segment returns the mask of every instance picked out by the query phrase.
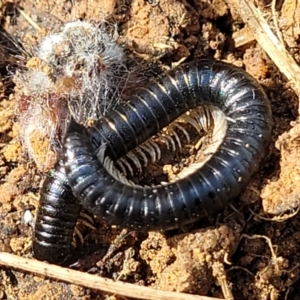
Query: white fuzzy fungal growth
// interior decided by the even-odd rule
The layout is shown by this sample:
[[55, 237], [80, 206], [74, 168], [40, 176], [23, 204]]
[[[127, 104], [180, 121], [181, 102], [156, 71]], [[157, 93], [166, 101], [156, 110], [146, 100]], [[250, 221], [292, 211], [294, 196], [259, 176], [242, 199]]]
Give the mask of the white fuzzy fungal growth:
[[43, 40], [37, 52], [37, 56], [46, 62], [50, 67], [54, 71], [52, 75], [57, 81], [61, 80], [65, 81], [65, 90], [60, 92], [67, 93], [71, 98], [69, 106], [74, 117], [79, 121], [84, 123], [90, 118], [96, 118], [104, 113], [118, 98], [128, 76], [128, 72], [124, 63], [124, 54], [123, 49], [116, 43], [117, 35], [114, 27], [112, 34], [107, 31], [107, 24], [103, 23], [98, 26], [93, 25], [87, 22], [77, 21], [65, 25], [59, 34], [50, 35]]
[[55, 140], [59, 142], [63, 138], [67, 121], [72, 116], [78, 122], [86, 124], [102, 115], [118, 101], [130, 74], [124, 62], [125, 58], [124, 52], [121, 46], [117, 44], [118, 35], [114, 26], [104, 22], [96, 25], [87, 22], [78, 21], [65, 24], [60, 32], [51, 34], [45, 37], [34, 53], [34, 57], [27, 62], [27, 71], [21, 71], [14, 77], [17, 85], [18, 111], [21, 127], [21, 136], [23, 143], [29, 154], [39, 165], [39, 161], [36, 156], [38, 152], [33, 145], [33, 141], [36, 137], [49, 140], [49, 148], [53, 148]]

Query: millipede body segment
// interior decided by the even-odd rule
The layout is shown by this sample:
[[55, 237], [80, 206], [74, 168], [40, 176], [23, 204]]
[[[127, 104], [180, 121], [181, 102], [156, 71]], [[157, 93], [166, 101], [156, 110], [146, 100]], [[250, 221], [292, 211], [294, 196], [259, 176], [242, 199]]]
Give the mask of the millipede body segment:
[[[137, 93], [130, 102], [120, 105], [98, 121], [95, 128], [88, 130], [72, 120], [64, 144], [64, 165], [67, 178], [74, 194], [84, 208], [96, 215], [109, 224], [136, 230], [169, 230], [196, 221], [221, 209], [233, 198], [239, 195], [253, 174], [257, 171], [269, 145], [271, 137], [272, 120], [270, 104], [262, 88], [251, 76], [241, 69], [225, 63], [204, 59], [182, 65], [161, 76]], [[214, 154], [202, 167], [186, 177], [171, 183], [152, 187], [131, 185], [121, 180], [111, 162], [131, 150], [171, 122], [182, 113], [201, 104], [210, 104], [218, 107], [225, 114], [227, 122], [227, 132], [222, 142]], [[98, 149], [98, 157], [94, 149]]]
[[40, 260], [46, 260], [53, 263], [62, 262], [64, 261], [69, 253], [77, 218], [81, 210], [81, 206], [78, 200], [74, 196], [68, 183], [65, 173], [64, 167], [62, 160], [58, 160], [55, 166], [43, 183], [39, 205], [36, 215], [33, 243], [34, 256]]

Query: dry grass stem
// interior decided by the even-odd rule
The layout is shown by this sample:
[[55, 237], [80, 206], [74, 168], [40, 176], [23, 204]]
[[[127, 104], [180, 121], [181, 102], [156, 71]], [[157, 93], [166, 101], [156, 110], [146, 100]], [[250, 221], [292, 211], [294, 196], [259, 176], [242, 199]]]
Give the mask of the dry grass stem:
[[153, 300], [162, 300], [166, 299], [171, 300], [220, 300], [222, 299], [203, 296], [199, 296], [181, 293], [162, 291], [147, 287], [121, 282], [116, 282], [110, 279], [104, 278], [98, 276], [85, 273], [38, 261], [3, 252], [0, 252], [0, 265], [10, 268], [13, 268], [43, 276], [63, 281], [92, 289], [131, 298]]
[[[254, 5], [253, 1], [249, 0], [226, 0], [228, 6], [232, 8], [237, 11], [240, 15], [243, 21], [249, 28], [252, 32], [255, 38], [259, 44], [268, 55], [278, 68], [286, 77], [292, 84], [295, 91], [300, 96], [300, 68], [297, 64], [293, 58], [286, 49], [284, 44], [278, 39], [271, 29], [264, 17], [262, 12]], [[300, 112], [300, 105], [298, 108], [298, 112]]]

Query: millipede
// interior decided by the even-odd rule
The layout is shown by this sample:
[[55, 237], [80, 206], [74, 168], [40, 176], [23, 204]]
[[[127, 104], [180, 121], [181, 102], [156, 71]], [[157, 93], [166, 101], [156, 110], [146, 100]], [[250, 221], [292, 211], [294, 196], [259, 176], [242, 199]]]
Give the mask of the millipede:
[[[97, 153], [86, 129], [72, 120], [64, 143], [63, 151], [66, 176], [74, 194], [84, 208], [96, 215], [107, 224], [140, 231], [155, 230], [169, 230], [194, 222], [223, 208], [229, 200], [238, 196], [256, 171], [265, 155], [271, 139], [272, 117], [269, 101], [261, 86], [248, 74], [243, 70], [223, 62], [205, 59], [184, 64], [159, 77], [137, 93], [130, 102], [119, 106], [109, 114], [110, 121], [105, 120], [97, 129], [107, 133], [108, 139], [98, 136]], [[204, 165], [187, 176], [174, 182], [153, 186], [142, 186], [132, 185], [122, 180], [112, 162], [121, 152], [126, 153], [141, 141], [154, 134], [184, 112], [202, 104], [209, 104], [217, 107], [224, 113], [227, 123], [227, 129], [223, 140], [215, 152]]]
[[[33, 247], [34, 254], [37, 259], [44, 260], [54, 263], [64, 263], [70, 253], [70, 247], [78, 215], [81, 210], [81, 206], [78, 200], [73, 194], [67, 180], [62, 159], [59, 159], [44, 181], [40, 194], [41, 194], [39, 205], [37, 212], [34, 232]], [[197, 108], [192, 112], [180, 117], [181, 121], [185, 120], [186, 122], [191, 124], [199, 133], [201, 129], [208, 131], [211, 126], [212, 119], [219, 120], [220, 114], [211, 108], [201, 106]], [[126, 154], [141, 174], [142, 170], [139, 159], [144, 160], [143, 166], [147, 166], [151, 161], [152, 163], [160, 159], [160, 153], [153, 154], [158, 147], [153, 147], [153, 143], [148, 140], [132, 150], [135, 150]], [[179, 148], [180, 151], [182, 147], [177, 135], [176, 140], [178, 143], [177, 147], [171, 136], [166, 137], [162, 137], [169, 148], [174, 152]], [[130, 165], [126, 160], [126, 156], [116, 161], [126, 175], [127, 171], [123, 167], [124, 162], [131, 173], [133, 172]], [[95, 147], [99, 144], [99, 137], [95, 139], [94, 129], [99, 133], [96, 127], [89, 128], [94, 139]], [[204, 124], [201, 124], [202, 117], [206, 110], [211, 114], [209, 123], [204, 117]], [[181, 128], [188, 142], [190, 141], [188, 134], [183, 128]], [[177, 127], [181, 127], [174, 121], [171, 125], [175, 123]], [[218, 122], [220, 128], [223, 122]], [[106, 136], [102, 132], [101, 137]], [[170, 126], [163, 128], [167, 130]], [[107, 118], [106, 122], [111, 122]], [[147, 159], [147, 153], [150, 159]], [[123, 154], [119, 151], [119, 155]]]
[[[33, 247], [35, 256], [39, 259], [55, 262], [62, 262], [68, 254], [76, 220], [82, 206], [110, 225], [114, 225], [135, 230], [168, 230], [194, 222], [223, 208], [229, 200], [238, 196], [258, 167], [266, 152], [271, 138], [272, 118], [269, 101], [261, 86], [244, 70], [223, 62], [206, 59], [184, 64], [154, 79], [145, 87], [140, 89], [129, 102], [120, 104], [97, 121], [93, 127], [87, 129], [72, 120], [64, 144], [62, 156], [63, 162], [59, 160], [52, 175], [47, 178], [42, 189], [40, 205], [37, 214]], [[206, 104], [213, 105], [221, 110], [226, 120], [225, 135], [217, 149], [201, 167], [195, 169], [185, 177], [168, 184], [153, 186], [145, 186], [133, 185], [124, 179], [114, 167], [112, 162], [117, 160], [130, 151], [143, 143], [188, 110]]]

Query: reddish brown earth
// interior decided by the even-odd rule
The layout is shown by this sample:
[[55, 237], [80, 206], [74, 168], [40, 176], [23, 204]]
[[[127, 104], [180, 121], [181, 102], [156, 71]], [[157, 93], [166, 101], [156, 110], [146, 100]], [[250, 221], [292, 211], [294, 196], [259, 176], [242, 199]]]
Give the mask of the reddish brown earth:
[[[3, 38], [0, 63], [2, 69], [0, 90], [0, 250], [26, 257], [32, 257], [31, 243], [32, 227], [24, 222], [24, 211], [30, 211], [34, 216], [39, 202], [39, 188], [46, 172], [53, 162], [46, 151], [50, 142], [37, 134], [33, 144], [34, 150], [38, 157], [37, 165], [29, 159], [20, 142], [20, 129], [16, 112], [17, 102], [16, 94], [23, 92], [14, 88], [12, 66], [7, 73], [6, 66], [15, 64], [19, 70], [29, 61], [31, 49], [50, 32], [57, 31], [65, 22], [80, 19], [98, 23], [103, 17], [117, 25], [119, 40], [130, 54], [140, 58], [150, 65], [154, 62], [165, 68], [182, 60], [208, 56], [242, 66], [262, 84], [271, 101], [275, 125], [269, 154], [243, 194], [224, 210], [208, 219], [198, 222], [185, 233], [178, 231], [132, 235], [98, 270], [101, 275], [120, 280], [167, 290], [220, 297], [233, 295], [234, 299], [300, 299], [300, 230], [299, 206], [300, 158], [300, 129], [298, 121], [298, 98], [284, 77], [255, 41], [236, 48], [233, 39], [233, 34], [241, 34], [244, 23], [236, 16], [232, 15], [223, 0], [159, 0], [155, 1], [135, 0], [38, 1], [27, 0], [13, 3], [1, 0], [1, 20], [6, 36], [11, 36], [21, 44], [26, 51], [17, 55]], [[117, 296], [112, 296], [75, 286], [0, 267], [0, 299], [125, 299]], [[85, 271], [94, 266], [107, 250], [119, 231], [107, 227], [94, 220], [93, 226], [98, 229], [92, 230], [82, 223], [77, 226], [84, 238], [84, 245], [76, 238], [77, 246], [80, 251], [80, 269]], [[275, 8], [280, 12], [279, 23], [283, 38], [290, 52], [299, 63], [299, 15], [297, 23], [297, 14], [300, 10], [299, 3], [290, 0]], [[269, 5], [271, 1], [259, 0], [257, 5], [270, 17]], [[17, 10], [22, 9], [41, 30], [34, 29]]]

